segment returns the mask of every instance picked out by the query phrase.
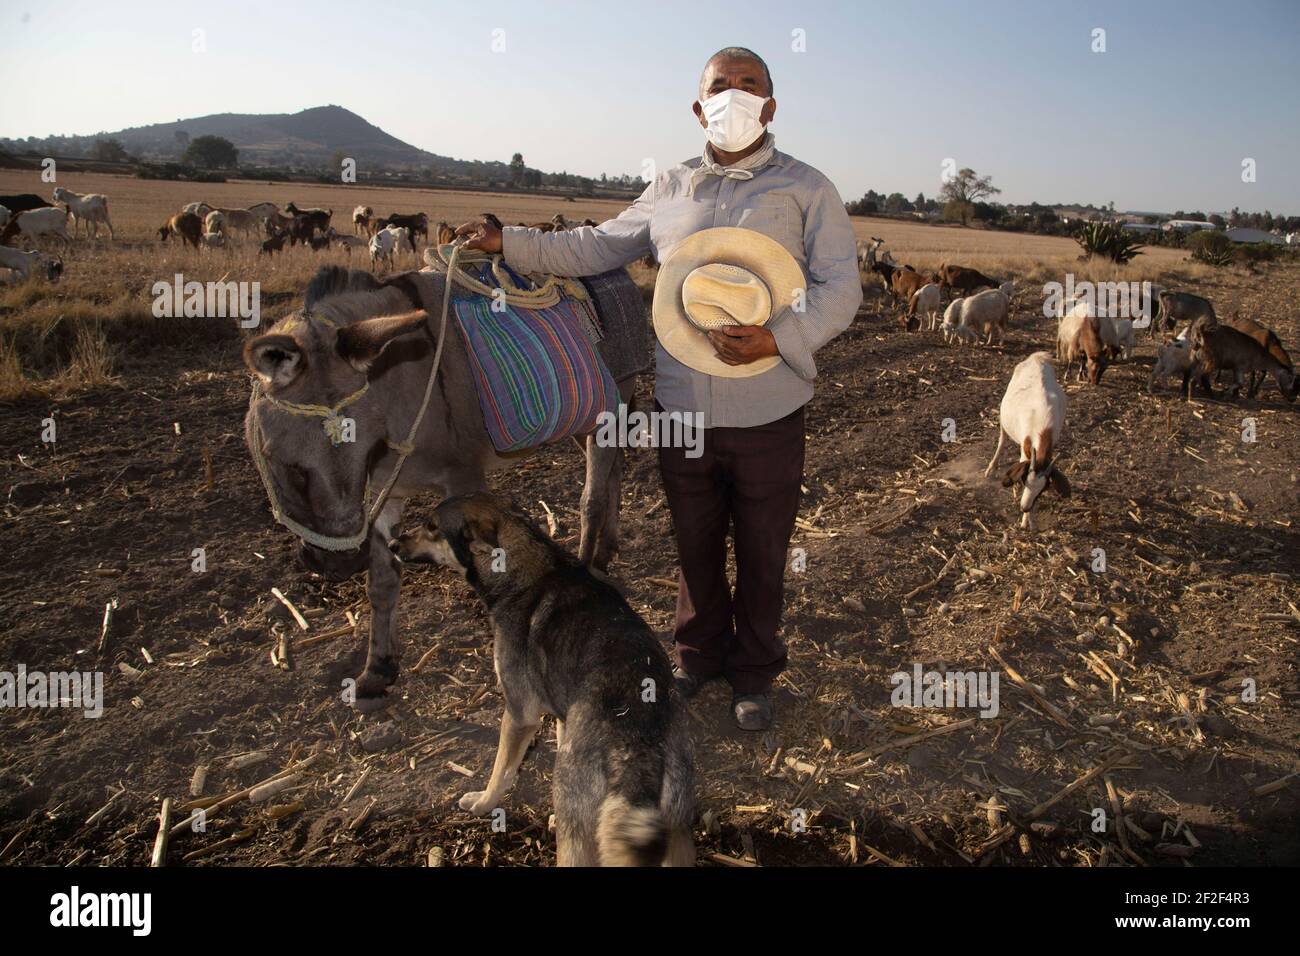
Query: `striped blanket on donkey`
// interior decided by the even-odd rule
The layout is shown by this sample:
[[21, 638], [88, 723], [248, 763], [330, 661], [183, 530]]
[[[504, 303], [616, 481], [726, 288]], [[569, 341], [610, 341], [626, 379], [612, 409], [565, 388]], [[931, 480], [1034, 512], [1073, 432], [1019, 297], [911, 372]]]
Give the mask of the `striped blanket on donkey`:
[[465, 340], [478, 391], [478, 399], [489, 434], [498, 452], [518, 451], [595, 429], [601, 412], [617, 413], [620, 392], [592, 342], [599, 336], [591, 303], [567, 296], [547, 309], [526, 309], [499, 303], [494, 311], [493, 300], [480, 294], [454, 295], [451, 307]]

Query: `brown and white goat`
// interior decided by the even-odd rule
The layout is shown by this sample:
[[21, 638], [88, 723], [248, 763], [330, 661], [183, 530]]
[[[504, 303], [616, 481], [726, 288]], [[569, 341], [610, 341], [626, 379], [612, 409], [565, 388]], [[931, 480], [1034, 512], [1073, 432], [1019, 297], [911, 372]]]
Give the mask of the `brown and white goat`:
[[1022, 514], [1021, 527], [1032, 530], [1032, 512], [1040, 495], [1049, 486], [1067, 499], [1070, 495], [1070, 485], [1054, 459], [1060, 444], [1066, 419], [1066, 395], [1057, 381], [1049, 352], [1036, 352], [1015, 367], [1000, 406], [1000, 424], [998, 444], [985, 473], [986, 477], [992, 474], [1002, 450], [1005, 438], [1010, 437], [1020, 449], [1020, 461], [1008, 469], [1003, 481], [1003, 487], [1020, 486], [1019, 505]]

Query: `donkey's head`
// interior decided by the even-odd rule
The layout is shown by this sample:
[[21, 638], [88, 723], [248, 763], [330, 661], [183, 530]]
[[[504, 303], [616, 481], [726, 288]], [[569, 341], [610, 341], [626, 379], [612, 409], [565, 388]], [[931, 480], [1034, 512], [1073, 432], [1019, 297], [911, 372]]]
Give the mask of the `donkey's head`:
[[257, 377], [262, 393], [251, 406], [246, 420], [246, 439], [263, 472], [275, 516], [303, 538], [301, 557], [309, 568], [332, 578], [347, 577], [367, 563], [367, 520], [365, 495], [370, 468], [385, 453], [388, 434], [382, 401], [369, 393], [368, 373], [387, 345], [399, 336], [425, 328], [426, 313], [420, 310], [363, 319], [347, 324], [309, 313], [294, 313], [244, 346], [244, 360]]

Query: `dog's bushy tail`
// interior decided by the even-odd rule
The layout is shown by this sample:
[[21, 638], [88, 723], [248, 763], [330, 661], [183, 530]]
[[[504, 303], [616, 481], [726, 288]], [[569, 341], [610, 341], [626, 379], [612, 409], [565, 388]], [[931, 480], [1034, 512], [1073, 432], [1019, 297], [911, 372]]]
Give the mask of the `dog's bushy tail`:
[[601, 866], [657, 866], [664, 860], [668, 845], [668, 828], [657, 806], [649, 805], [633, 806], [623, 794], [611, 793], [603, 801], [598, 812], [596, 837]]

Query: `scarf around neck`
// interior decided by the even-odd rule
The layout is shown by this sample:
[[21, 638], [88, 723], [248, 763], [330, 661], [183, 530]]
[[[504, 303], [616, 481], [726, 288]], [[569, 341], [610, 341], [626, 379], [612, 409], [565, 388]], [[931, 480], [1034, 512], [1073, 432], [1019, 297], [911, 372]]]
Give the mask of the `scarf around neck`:
[[770, 132], [765, 132], [765, 141], [761, 148], [752, 154], [729, 166], [718, 163], [713, 160], [710, 153], [710, 146], [706, 144], [699, 167], [692, 173], [687, 191], [687, 198], [693, 196], [696, 185], [709, 175], [740, 180], [752, 179], [756, 170], [768, 164], [773, 157], [775, 150], [775, 136]]

